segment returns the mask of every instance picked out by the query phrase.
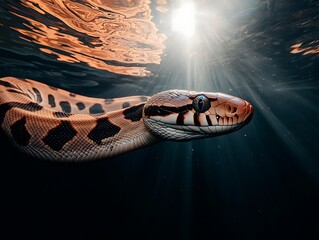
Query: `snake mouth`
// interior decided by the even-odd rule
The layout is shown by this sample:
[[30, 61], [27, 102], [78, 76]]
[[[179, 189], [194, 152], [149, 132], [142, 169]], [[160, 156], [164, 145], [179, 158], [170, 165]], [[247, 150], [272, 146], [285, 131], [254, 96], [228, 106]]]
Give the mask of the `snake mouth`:
[[218, 136], [222, 135], [239, 130], [241, 128], [246, 124], [242, 123], [239, 123], [231, 125], [226, 125], [204, 126], [177, 125], [171, 124], [148, 118], [144, 120], [148, 129], [156, 135], [164, 139], [172, 140], [177, 141], [186, 141], [188, 140], [204, 138]]

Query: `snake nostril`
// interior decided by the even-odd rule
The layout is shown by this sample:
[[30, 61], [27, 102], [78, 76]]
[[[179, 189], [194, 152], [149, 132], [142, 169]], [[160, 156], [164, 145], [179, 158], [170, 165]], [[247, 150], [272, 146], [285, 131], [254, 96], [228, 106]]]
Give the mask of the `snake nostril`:
[[231, 106], [227, 104], [225, 107], [226, 112], [232, 114], [233, 114], [237, 111], [237, 107]]
[[232, 107], [231, 109], [231, 113], [235, 113], [237, 110], [237, 108], [236, 107]]
[[232, 108], [231, 107], [231, 106], [227, 104], [225, 107], [226, 112], [231, 113]]

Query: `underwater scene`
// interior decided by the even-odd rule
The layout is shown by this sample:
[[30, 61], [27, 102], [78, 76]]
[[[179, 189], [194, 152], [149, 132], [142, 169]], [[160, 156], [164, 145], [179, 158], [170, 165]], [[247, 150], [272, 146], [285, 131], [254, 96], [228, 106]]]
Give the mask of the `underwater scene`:
[[212, 239], [319, 239], [319, 111], [317, 105], [319, 97], [319, 2], [314, 0], [99, 0], [2, 0], [0, 4], [0, 135], [2, 155], [0, 163], [1, 188], [1, 239], [147, 239], [201, 240]]

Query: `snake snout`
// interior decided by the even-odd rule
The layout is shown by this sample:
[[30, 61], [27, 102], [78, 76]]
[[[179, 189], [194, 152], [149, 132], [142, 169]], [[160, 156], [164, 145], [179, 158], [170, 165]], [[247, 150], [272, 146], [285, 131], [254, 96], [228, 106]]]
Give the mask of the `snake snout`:
[[[227, 96], [227, 98], [225, 102], [224, 103], [224, 116], [221, 116], [229, 120], [230, 119], [232, 119], [232, 124], [237, 124], [244, 125], [248, 124], [251, 120], [253, 116], [253, 111], [254, 113], [253, 107], [250, 103], [242, 99], [235, 97], [231, 96]], [[229, 126], [229, 122], [228, 120], [228, 124]]]
[[244, 122], [245, 126], [246, 125], [252, 120], [254, 112], [254, 108], [253, 107], [250, 103], [246, 101], [246, 116], [243, 122]]

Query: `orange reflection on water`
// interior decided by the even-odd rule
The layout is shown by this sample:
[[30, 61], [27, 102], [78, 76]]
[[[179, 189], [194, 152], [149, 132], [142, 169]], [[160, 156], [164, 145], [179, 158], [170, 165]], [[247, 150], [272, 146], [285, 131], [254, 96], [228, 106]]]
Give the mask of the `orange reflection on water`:
[[319, 54], [319, 40], [316, 40], [309, 43], [305, 43], [301, 42], [293, 45], [292, 47], [291, 45], [292, 50], [290, 52], [295, 54], [298, 53], [302, 53], [302, 55], [315, 54]]
[[167, 1], [165, 0], [157, 0], [157, 2], [158, 6], [156, 7], [157, 11], [162, 12], [160, 13], [164, 13], [168, 12], [168, 8], [166, 7], [167, 3]]
[[23, 39], [41, 45], [40, 50], [48, 54], [55, 55], [59, 61], [75, 63], [83, 62], [94, 68], [108, 71], [119, 74], [123, 74], [137, 76], [148, 76], [150, 73], [143, 64], [159, 64], [164, 48], [165, 35], [158, 32], [157, 28], [151, 20], [150, 0], [84, 0], [80, 3], [67, 0], [21, 0], [21, 4], [36, 11], [42, 15], [50, 14], [65, 24], [56, 21], [56, 26], [50, 26], [33, 18], [25, 16], [17, 11], [11, 13], [25, 20], [24, 28], [13, 28], [21, 34]]

